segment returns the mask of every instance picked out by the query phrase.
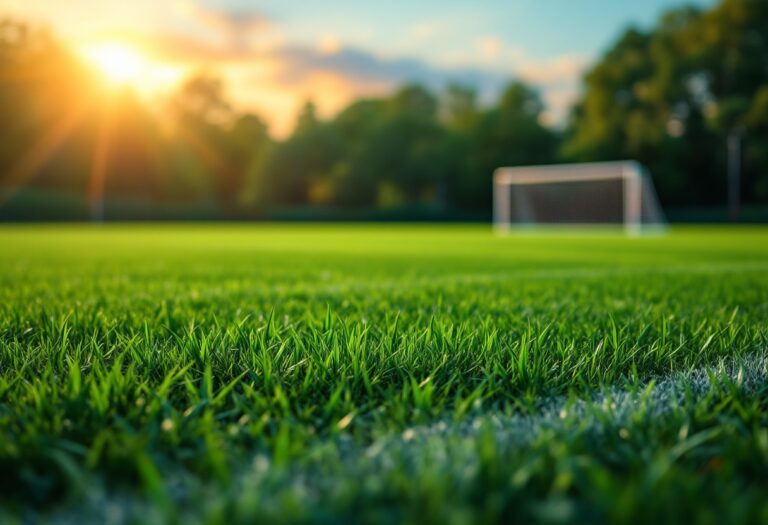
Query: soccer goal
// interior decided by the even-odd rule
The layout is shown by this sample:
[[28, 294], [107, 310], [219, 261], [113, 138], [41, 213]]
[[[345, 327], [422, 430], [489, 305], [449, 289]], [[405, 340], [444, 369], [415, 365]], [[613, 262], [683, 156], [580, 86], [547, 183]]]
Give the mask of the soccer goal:
[[528, 227], [540, 225], [621, 225], [627, 233], [635, 235], [651, 229], [657, 229], [664, 226], [666, 222], [651, 180], [646, 171], [639, 163], [632, 161], [513, 167], [501, 167], [494, 172], [493, 195], [494, 228], [499, 232], [506, 232], [515, 227]]

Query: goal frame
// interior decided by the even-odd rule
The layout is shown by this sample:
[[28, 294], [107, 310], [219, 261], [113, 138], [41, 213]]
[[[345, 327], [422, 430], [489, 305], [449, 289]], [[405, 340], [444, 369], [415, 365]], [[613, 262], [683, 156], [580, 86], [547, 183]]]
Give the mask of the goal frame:
[[[623, 182], [622, 201], [624, 231], [629, 235], [638, 235], [643, 232], [642, 213], [643, 185], [644, 178], [653, 187], [646, 170], [639, 162], [629, 160], [623, 161], [523, 166], [515, 167], [501, 167], [495, 170], [493, 178], [493, 219], [494, 229], [499, 233], [507, 233], [513, 228], [511, 208], [511, 190], [514, 185], [521, 185], [616, 180]], [[589, 225], [589, 222], [577, 225]]]

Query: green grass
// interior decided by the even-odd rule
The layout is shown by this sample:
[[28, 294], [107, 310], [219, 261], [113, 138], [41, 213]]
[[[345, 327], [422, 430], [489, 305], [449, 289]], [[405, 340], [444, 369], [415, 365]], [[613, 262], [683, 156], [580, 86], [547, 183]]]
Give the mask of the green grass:
[[606, 231], [529, 234], [496, 238], [483, 226], [144, 225], [140, 226], [5, 226], [0, 232], [0, 520], [66, 523], [326, 523], [639, 522], [767, 522], [768, 512], [768, 228], [674, 228], [668, 235], [631, 239]]

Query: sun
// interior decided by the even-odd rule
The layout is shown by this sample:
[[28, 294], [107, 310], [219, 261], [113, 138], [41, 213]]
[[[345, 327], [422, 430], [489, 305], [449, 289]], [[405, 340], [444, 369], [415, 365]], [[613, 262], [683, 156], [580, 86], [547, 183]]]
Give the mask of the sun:
[[90, 46], [84, 50], [84, 55], [95, 67], [99, 69], [110, 82], [119, 85], [137, 83], [143, 76], [147, 67], [147, 62], [140, 52], [124, 44], [109, 42]]

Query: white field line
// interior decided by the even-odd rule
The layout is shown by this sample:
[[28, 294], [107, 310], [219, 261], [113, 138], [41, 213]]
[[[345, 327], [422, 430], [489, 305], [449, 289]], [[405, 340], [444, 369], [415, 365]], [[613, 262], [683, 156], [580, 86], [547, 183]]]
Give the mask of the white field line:
[[[712, 376], [716, 381], [729, 380], [746, 395], [765, 394], [768, 383], [768, 353], [739, 359], [724, 360], [718, 365], [689, 372], [678, 372], [645, 384], [634, 391], [614, 387], [601, 390], [587, 398], [570, 400], [563, 396], [543, 399], [534, 413], [507, 415], [490, 412], [468, 417], [457, 423], [448, 418], [430, 424], [415, 426], [396, 434], [380, 437], [363, 449], [347, 434], [338, 438], [334, 455], [318, 457], [316, 464], [310, 462], [291, 474], [294, 483], [299, 480], [307, 485], [301, 491], [308, 494], [318, 491], [313, 476], [305, 474], [324, 471], [323, 460], [338, 463], [338, 471], [353, 478], [365, 479], [405, 465], [418, 465], [445, 473], [469, 472], [477, 468], [477, 444], [479, 439], [492, 438], [496, 451], [523, 450], [531, 443], [545, 435], [554, 440], [575, 430], [586, 433], [594, 439], [611, 434], [620, 436], [638, 424], [632, 420], [640, 410], [646, 411], [644, 417], [660, 421], [688, 403], [700, 402], [713, 389]], [[269, 458], [258, 454], [242, 475], [241, 483], [250, 490], [275, 486], [277, 480], [272, 477]]]
[[[229, 501], [240, 502], [247, 498], [249, 506], [269, 511], [276, 502], [289, 498], [297, 508], [307, 512], [326, 511], [338, 485], [352, 481], [373, 491], [389, 474], [410, 475], [449, 476], [453, 483], [472, 485], [478, 472], [478, 443], [483, 439], [491, 439], [499, 457], [514, 450], [523, 451], [537, 439], [557, 440], [575, 431], [593, 440], [631, 437], [628, 429], [638, 428], [636, 418], [640, 411], [645, 411], [642, 417], [662, 421], [678, 410], [704, 399], [714, 388], [711, 379], [732, 381], [745, 395], [765, 395], [768, 382], [768, 355], [762, 354], [739, 359], [724, 360], [717, 366], [669, 375], [634, 391], [612, 388], [602, 390], [588, 398], [573, 400], [557, 397], [542, 400], [537, 410], [528, 414], [507, 415], [485, 412], [456, 423], [449, 418], [378, 438], [366, 446], [358, 445], [348, 433], [322, 442], [316, 447], [310, 447], [300, 461], [281, 466], [275, 465], [269, 456], [259, 453], [244, 461], [224, 497]], [[48, 523], [79, 525], [110, 522], [116, 524], [153, 521], [162, 522], [162, 517], [150, 501], [133, 494], [109, 492], [94, 479], [82, 501], [58, 509], [43, 519]], [[218, 503], [224, 501], [216, 486], [187, 473], [170, 470], [163, 473], [165, 488], [175, 507], [182, 509], [192, 501], [205, 501], [209, 497], [218, 497]], [[512, 482], [525, 474], [525, 465], [517, 465], [515, 471], [510, 473]], [[684, 424], [679, 430], [680, 443], [690, 437]], [[33, 512], [29, 517], [35, 520], [42, 517]], [[194, 522], [200, 516], [189, 516]]]
[[431, 437], [440, 436], [444, 437], [459, 436], [464, 439], [476, 439], [481, 431], [490, 428], [499, 442], [521, 447], [543, 430], [562, 431], [568, 418], [577, 418], [584, 427], [590, 427], [596, 431], [604, 431], [604, 423], [595, 414], [595, 409], [603, 415], [610, 416], [614, 427], [618, 428], [629, 423], [629, 419], [637, 410], [641, 402], [649, 410], [652, 417], [661, 418], [688, 402], [697, 402], [710, 392], [713, 386], [710, 375], [718, 380], [730, 380], [744, 393], [749, 394], [767, 390], [768, 382], [768, 353], [737, 359], [725, 359], [717, 365], [655, 378], [633, 392], [615, 386], [601, 390], [591, 397], [577, 400], [569, 400], [563, 396], [542, 399], [536, 412], [532, 414], [518, 414], [509, 416], [501, 414], [485, 414], [453, 424], [447, 420], [406, 430], [402, 435], [387, 437], [373, 444], [370, 448], [382, 452], [389, 446], [394, 446], [405, 441], [429, 441]]

